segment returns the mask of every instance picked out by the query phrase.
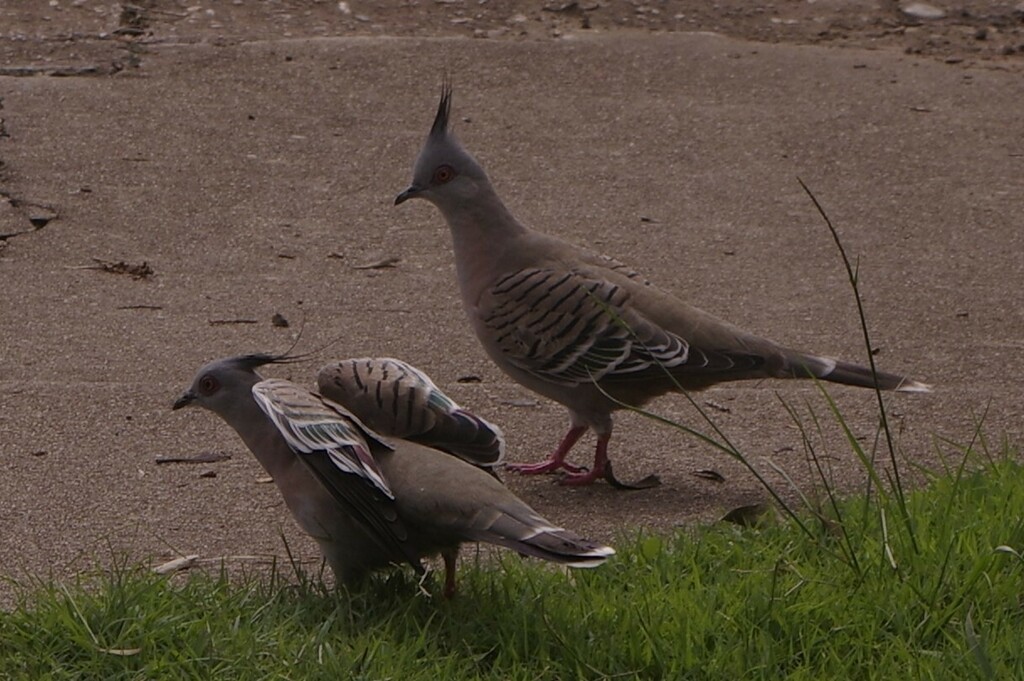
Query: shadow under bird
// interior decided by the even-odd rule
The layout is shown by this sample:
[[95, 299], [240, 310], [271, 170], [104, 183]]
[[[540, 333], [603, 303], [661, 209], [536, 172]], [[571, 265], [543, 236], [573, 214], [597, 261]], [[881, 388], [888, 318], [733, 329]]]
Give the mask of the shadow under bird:
[[255, 370], [264, 365], [291, 361], [287, 357], [253, 354], [215, 360], [203, 366], [172, 408], [198, 405], [215, 413], [231, 426], [274, 480], [297, 524], [316, 541], [339, 582], [353, 586], [374, 570], [407, 563], [422, 574], [421, 558], [440, 553], [445, 563], [445, 596], [455, 594], [455, 564], [460, 543], [482, 541], [510, 548], [520, 553], [574, 567], [595, 567], [615, 553], [611, 548], [582, 538], [547, 521], [485, 471], [444, 452], [398, 438], [384, 438], [368, 428], [342, 406], [284, 379], [263, 379]]
[[325, 397], [344, 406], [368, 427], [381, 434], [405, 439], [444, 451], [478, 467], [491, 471], [504, 464], [505, 442], [501, 430], [495, 425], [462, 408], [436, 386], [424, 372], [406, 362], [392, 358], [352, 358], [333, 362], [322, 367], [317, 374], [317, 390]]
[[[445, 84], [434, 122], [416, 161], [411, 185], [394, 199], [396, 205], [414, 198], [424, 199], [439, 208], [452, 234], [457, 277], [463, 304], [476, 335], [491, 359], [509, 376], [526, 387], [568, 407], [571, 428], [548, 459], [534, 464], [509, 464], [507, 468], [523, 473], [567, 472], [561, 483], [582, 486], [604, 476], [613, 482], [608, 455], [613, 413], [624, 404], [637, 407], [660, 395], [681, 390], [696, 391], [725, 381], [772, 378], [811, 378], [849, 385], [906, 392], [928, 392], [930, 386], [895, 374], [877, 372], [850, 362], [787, 348], [743, 330], [662, 291], [624, 264], [532, 229], [519, 222], [501, 200], [480, 164], [463, 148], [450, 129], [451, 89]], [[598, 436], [593, 466], [589, 471], [565, 461], [570, 449], [589, 428]]]

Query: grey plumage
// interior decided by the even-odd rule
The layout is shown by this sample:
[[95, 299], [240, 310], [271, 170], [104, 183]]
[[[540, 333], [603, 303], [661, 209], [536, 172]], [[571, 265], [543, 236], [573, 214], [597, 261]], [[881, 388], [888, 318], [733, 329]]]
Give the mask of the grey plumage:
[[[565, 405], [570, 411], [571, 428], [551, 457], [543, 463], [508, 467], [523, 472], [569, 471], [565, 484], [586, 484], [605, 474], [613, 411], [623, 402], [637, 407], [657, 396], [680, 389], [699, 390], [724, 381], [771, 378], [816, 378], [837, 383], [907, 392], [927, 392], [929, 386], [898, 375], [879, 372], [851, 363], [790, 349], [747, 332], [664, 293], [623, 264], [530, 229], [518, 222], [499, 198], [481, 165], [464, 149], [449, 129], [451, 91], [445, 86], [433, 125], [414, 167], [412, 184], [395, 198], [396, 205], [412, 198], [424, 198], [439, 208], [452, 233], [459, 287], [469, 319], [486, 352], [509, 376], [529, 388]], [[569, 450], [588, 428], [599, 436], [594, 466], [588, 473], [564, 461]]]
[[463, 409], [435, 385], [425, 373], [403, 361], [391, 358], [357, 358], [333, 362], [321, 368], [317, 375], [318, 391], [327, 398], [342, 405], [375, 431], [383, 435], [402, 438], [450, 453], [476, 466], [492, 469], [504, 463], [505, 442], [501, 430], [495, 425]]
[[316, 540], [339, 581], [353, 585], [372, 571], [403, 562], [422, 572], [421, 557], [441, 553], [446, 565], [445, 593], [450, 596], [455, 590], [455, 560], [460, 543], [481, 540], [513, 549], [521, 553], [576, 567], [594, 567], [615, 553], [611, 548], [584, 539], [546, 520], [487, 473], [446, 453], [398, 438], [381, 438], [338, 404], [283, 379], [263, 379], [255, 369], [282, 359], [258, 354], [220, 359], [202, 367], [187, 390], [174, 403], [175, 410], [195, 403], [219, 415], [235, 430], [276, 483], [299, 526]]

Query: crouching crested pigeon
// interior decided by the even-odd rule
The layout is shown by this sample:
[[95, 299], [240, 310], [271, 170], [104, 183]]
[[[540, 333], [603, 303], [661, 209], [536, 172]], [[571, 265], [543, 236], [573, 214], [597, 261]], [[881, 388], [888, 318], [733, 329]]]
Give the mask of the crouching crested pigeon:
[[264, 379], [255, 371], [263, 365], [285, 362], [289, 359], [265, 354], [252, 354], [216, 360], [200, 368], [189, 388], [173, 403], [174, 410], [193, 404], [204, 407], [228, 422], [274, 480], [299, 527], [316, 540], [339, 582], [353, 585], [373, 570], [404, 563], [423, 573], [421, 558], [441, 553], [446, 567], [445, 596], [455, 593], [455, 563], [461, 542], [482, 541], [510, 548], [520, 553], [575, 567], [594, 567], [615, 553], [611, 548], [582, 538], [547, 521], [487, 473], [447, 453], [398, 438], [383, 439], [340, 405], [284, 379]]
[[[462, 147], [450, 129], [451, 89], [446, 83], [431, 130], [414, 165], [412, 184], [395, 198], [396, 205], [413, 198], [425, 199], [439, 208], [452, 234], [457, 277], [463, 304], [475, 333], [489, 356], [506, 374], [526, 387], [568, 407], [571, 428], [547, 460], [534, 464], [508, 464], [508, 468], [522, 473], [567, 472], [561, 483], [586, 485], [603, 476], [612, 481], [607, 451], [612, 429], [612, 413], [623, 405], [638, 406], [667, 392], [699, 390], [724, 381], [772, 378], [811, 378], [843, 384], [907, 392], [928, 392], [928, 385], [894, 374], [877, 372], [849, 362], [790, 349], [747, 332], [663, 292], [621, 263], [528, 228], [517, 220], [501, 200], [480, 164]], [[566, 454], [589, 428], [598, 436], [594, 464], [590, 471], [568, 464]]]

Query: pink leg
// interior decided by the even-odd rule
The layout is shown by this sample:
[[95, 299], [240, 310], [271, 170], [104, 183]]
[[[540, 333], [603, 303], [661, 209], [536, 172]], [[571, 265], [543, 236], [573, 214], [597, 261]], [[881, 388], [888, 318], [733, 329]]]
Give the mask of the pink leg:
[[569, 464], [565, 460], [568, 453], [588, 428], [584, 426], [571, 427], [555, 451], [547, 460], [530, 464], [508, 464], [507, 469], [523, 474], [538, 474], [555, 472], [559, 470], [564, 470], [572, 474], [581, 474], [585, 469]]
[[562, 477], [558, 482], [562, 485], [579, 486], [588, 485], [599, 479], [604, 478], [608, 462], [607, 449], [610, 438], [610, 433], [599, 436], [596, 447], [594, 465], [592, 470], [584, 473], [572, 474]]

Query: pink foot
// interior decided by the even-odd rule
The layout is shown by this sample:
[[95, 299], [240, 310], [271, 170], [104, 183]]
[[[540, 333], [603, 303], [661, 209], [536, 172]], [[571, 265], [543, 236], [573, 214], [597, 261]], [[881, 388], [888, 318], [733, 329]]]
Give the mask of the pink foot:
[[587, 470], [586, 468], [578, 467], [563, 460], [549, 459], [535, 463], [507, 464], [506, 469], [525, 475], [554, 473], [560, 470], [564, 470], [571, 474], [580, 474]]
[[601, 478], [605, 478], [606, 468], [608, 466], [607, 449], [608, 442], [610, 438], [610, 433], [599, 436], [596, 449], [593, 469], [583, 474], [573, 474], [562, 477], [559, 481], [559, 485], [576, 486], [583, 486], [588, 485]]
[[568, 463], [564, 460], [572, 447], [586, 431], [586, 427], [572, 427], [564, 437], [555, 452], [546, 460], [540, 462], [528, 464], [507, 464], [506, 469], [526, 475], [552, 473], [560, 470], [564, 470], [574, 475], [582, 473], [587, 470]]
[[591, 484], [597, 480], [604, 477], [604, 471], [591, 470], [581, 474], [572, 474], [561, 477], [558, 481], [558, 485], [571, 486], [585, 486]]

